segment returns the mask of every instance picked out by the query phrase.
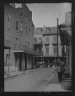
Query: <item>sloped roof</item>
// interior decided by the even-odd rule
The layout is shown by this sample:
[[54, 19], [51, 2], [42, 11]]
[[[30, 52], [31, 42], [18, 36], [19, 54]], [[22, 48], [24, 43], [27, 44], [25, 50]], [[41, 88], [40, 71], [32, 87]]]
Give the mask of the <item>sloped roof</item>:
[[57, 27], [50, 27], [45, 29], [47, 30], [43, 33], [46, 34], [56, 34], [57, 32]]
[[34, 28], [34, 35], [42, 35], [43, 33], [43, 29], [38, 27], [39, 28]]
[[34, 28], [34, 35], [43, 35], [50, 34], [48, 35], [53, 34], [57, 34], [57, 27], [46, 27], [46, 30], [44, 30], [44, 27], [37, 27], [39, 28]]

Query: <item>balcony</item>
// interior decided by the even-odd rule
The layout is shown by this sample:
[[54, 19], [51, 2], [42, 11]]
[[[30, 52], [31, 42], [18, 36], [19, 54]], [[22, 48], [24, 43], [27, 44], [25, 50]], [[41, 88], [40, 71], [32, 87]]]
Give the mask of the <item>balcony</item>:
[[42, 55], [42, 53], [30, 48], [24, 45], [18, 45], [18, 47], [17, 45], [15, 49], [18, 50], [23, 50], [27, 53], [30, 53], [36, 55]]
[[34, 50], [24, 45], [19, 45], [14, 48], [17, 50], [24, 50], [25, 52], [29, 52], [33, 53], [34, 51]]

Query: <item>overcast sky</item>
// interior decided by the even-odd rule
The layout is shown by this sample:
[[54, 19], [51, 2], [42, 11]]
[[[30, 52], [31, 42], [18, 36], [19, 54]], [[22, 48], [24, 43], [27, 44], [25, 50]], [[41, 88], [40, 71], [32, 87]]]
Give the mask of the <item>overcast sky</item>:
[[[30, 4], [26, 4], [28, 7], [32, 12], [32, 19], [34, 23], [35, 27], [43, 27], [45, 24], [46, 27], [57, 26], [57, 18], [59, 18], [59, 24], [64, 23], [65, 23], [65, 13], [69, 11], [71, 11], [71, 3], [34, 3]], [[19, 6], [18, 4], [17, 6]]]

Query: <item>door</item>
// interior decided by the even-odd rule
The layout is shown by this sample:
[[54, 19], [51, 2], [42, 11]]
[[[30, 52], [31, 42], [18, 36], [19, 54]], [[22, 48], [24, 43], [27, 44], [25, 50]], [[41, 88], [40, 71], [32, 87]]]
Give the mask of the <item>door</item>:
[[25, 70], [27, 70], [27, 54], [25, 52]]
[[19, 71], [23, 70], [22, 69], [22, 54], [20, 52], [19, 57]]
[[6, 54], [6, 65], [10, 64], [9, 63], [9, 54]]

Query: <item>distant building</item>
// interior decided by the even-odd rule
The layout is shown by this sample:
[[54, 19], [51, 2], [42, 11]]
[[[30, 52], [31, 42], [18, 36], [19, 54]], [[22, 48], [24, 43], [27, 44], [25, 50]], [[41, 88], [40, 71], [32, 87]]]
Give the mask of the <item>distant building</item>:
[[39, 62], [37, 61], [41, 62], [43, 59], [42, 58], [43, 54], [42, 50], [43, 46], [43, 33], [41, 32], [43, 32], [42, 28], [34, 28], [34, 50], [39, 52], [39, 55], [34, 57], [35, 62]]
[[[34, 37], [35, 41], [37, 41], [34, 43], [39, 44], [37, 43], [36, 42], [40, 41], [41, 38], [42, 44], [42, 48], [41, 46], [42, 50], [43, 55], [40, 57], [43, 58], [39, 60], [41, 61], [42, 59], [43, 61], [53, 63], [53, 61], [56, 57], [57, 59], [57, 27], [45, 27], [47, 28], [44, 27], [40, 28], [35, 28], [34, 31]], [[59, 58], [62, 59], [63, 59], [63, 46], [61, 42], [60, 35], [58, 37], [58, 44], [59, 48], [58, 46], [59, 50]], [[64, 55], [66, 51], [65, 46], [64, 45]], [[38, 58], [40, 58], [39, 56]], [[64, 57], [65, 59], [65, 56]]]
[[[5, 47], [4, 52], [4, 61], [6, 66], [5, 67], [9, 65], [9, 71], [15, 71], [13, 70], [19, 71], [23, 70], [30, 69], [33, 67], [33, 63], [34, 47], [34, 25], [32, 19], [32, 13], [28, 8], [26, 5], [27, 4], [22, 4], [22, 8], [16, 8], [12, 6], [8, 3], [9, 4], [4, 4], [4, 47], [5, 45], [4, 49]], [[5, 48], [11, 48], [10, 50]]]

